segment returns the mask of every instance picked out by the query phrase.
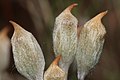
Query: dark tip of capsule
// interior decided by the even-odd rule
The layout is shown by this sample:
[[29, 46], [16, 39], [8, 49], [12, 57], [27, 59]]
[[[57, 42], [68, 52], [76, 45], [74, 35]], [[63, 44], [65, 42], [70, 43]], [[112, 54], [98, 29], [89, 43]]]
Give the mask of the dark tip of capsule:
[[58, 65], [59, 60], [60, 62], [61, 56], [62, 55], [58, 55], [55, 59], [52, 64], [57, 65]]
[[73, 4], [67, 7], [66, 10], [67, 11], [71, 11], [74, 7], [78, 5], [77, 3], [73, 3]]

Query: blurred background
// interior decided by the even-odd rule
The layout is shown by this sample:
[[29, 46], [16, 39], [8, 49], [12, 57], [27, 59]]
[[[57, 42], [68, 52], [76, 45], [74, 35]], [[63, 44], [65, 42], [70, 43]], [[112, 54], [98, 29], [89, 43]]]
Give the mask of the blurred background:
[[[99, 13], [103, 11], [108, 10], [108, 14], [103, 18], [103, 24], [105, 25], [107, 32], [106, 36], [105, 37], [106, 39], [105, 44], [102, 55], [100, 59], [100, 61], [97, 65], [86, 78], [85, 80], [120, 80], [120, 18], [120, 0], [0, 0], [0, 29], [2, 29], [7, 26], [11, 29], [9, 35], [9, 37], [10, 39], [13, 33], [13, 29], [9, 22], [9, 20], [12, 20], [16, 22], [24, 28], [33, 34], [36, 38], [41, 46], [42, 49], [46, 60], [46, 66], [45, 70], [46, 70], [54, 58], [53, 48], [52, 41], [52, 33], [54, 25], [54, 21], [57, 16], [67, 7], [73, 3], [78, 3], [78, 6], [72, 10], [72, 13], [76, 16], [79, 21], [79, 25], [83, 25], [85, 22], [89, 20], [93, 17]], [[10, 65], [8, 69], [7, 68], [7, 73], [3, 76], [5, 76], [5, 79], [3, 80], [25, 80], [25, 78], [20, 75], [16, 70], [13, 59], [12, 53], [11, 51], [10, 64]], [[77, 80], [76, 75], [76, 66], [71, 66], [70, 70], [69, 71], [69, 80]]]

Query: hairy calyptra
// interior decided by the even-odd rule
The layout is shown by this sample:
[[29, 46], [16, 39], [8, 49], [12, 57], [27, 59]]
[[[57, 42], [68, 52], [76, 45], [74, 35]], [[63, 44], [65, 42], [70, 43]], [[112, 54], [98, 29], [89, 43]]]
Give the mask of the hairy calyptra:
[[104, 36], [106, 33], [106, 31], [103, 24], [102, 25], [101, 19], [102, 19], [105, 14], [106, 16], [107, 11], [103, 12], [99, 14], [90, 20], [86, 23], [85, 24], [82, 28], [79, 34], [77, 35], [79, 35], [78, 40], [78, 46], [76, 56], [77, 63], [78, 75], [78, 79], [80, 80], [84, 80], [85, 76], [88, 74], [89, 70], [90, 70], [97, 64], [101, 54], [103, 48], [104, 40]]
[[72, 63], [76, 52], [77, 44], [77, 30], [78, 20], [71, 14], [71, 10], [78, 4], [73, 4], [71, 5], [64, 10], [56, 19], [55, 22], [53, 34], [53, 41], [54, 51], [56, 56], [60, 54], [61, 54], [62, 57], [60, 61], [59, 65], [63, 71], [65, 71], [67, 75], [69, 67], [71, 63]]
[[43, 75], [45, 63], [43, 54], [41, 49], [37, 41], [32, 34], [24, 29], [16, 23], [12, 21], [9, 22], [13, 25], [13, 26], [15, 30], [14, 29], [14, 33], [11, 40], [13, 53], [15, 64], [16, 67], [19, 73], [20, 73], [28, 79], [31, 80], [43, 80]]
[[58, 63], [61, 57], [61, 55], [58, 55], [51, 65], [50, 66], [45, 72], [44, 76], [44, 80], [64, 80], [65, 78], [65, 73], [58, 65]]

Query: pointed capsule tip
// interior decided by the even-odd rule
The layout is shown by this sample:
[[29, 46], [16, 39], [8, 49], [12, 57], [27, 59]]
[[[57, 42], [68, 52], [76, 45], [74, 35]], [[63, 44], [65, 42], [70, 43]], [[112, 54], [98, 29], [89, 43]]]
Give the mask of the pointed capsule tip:
[[16, 29], [16, 25], [15, 27], [16, 23], [14, 21], [10, 20], [9, 22], [11, 23], [14, 28], [15, 29]]
[[100, 19], [105, 16], [108, 12], [108, 10], [107, 10], [103, 12], [102, 12], [99, 14], [97, 15], [101, 18]]
[[15, 24], [15, 22], [11, 20], [9, 21], [11, 24]]
[[101, 15], [105, 16], [108, 12], [108, 10], [105, 11], [100, 13]]
[[58, 55], [55, 59], [52, 64], [57, 65], [58, 65], [59, 60], [61, 59], [61, 55]]
[[74, 7], [78, 5], [77, 3], [74, 3], [72, 4], [65, 9], [71, 11]]
[[96, 21], [97, 19], [97, 21], [101, 21], [101, 19], [108, 13], [107, 9], [106, 11], [100, 13], [92, 19]]
[[19, 28], [20, 30], [20, 25], [19, 25], [15, 22], [11, 20], [9, 22], [11, 23], [15, 30], [17, 30]]

